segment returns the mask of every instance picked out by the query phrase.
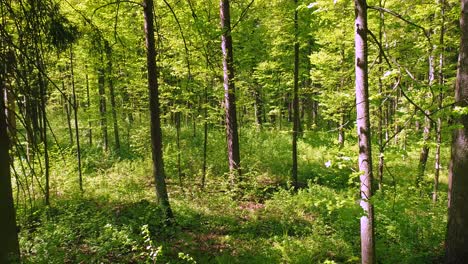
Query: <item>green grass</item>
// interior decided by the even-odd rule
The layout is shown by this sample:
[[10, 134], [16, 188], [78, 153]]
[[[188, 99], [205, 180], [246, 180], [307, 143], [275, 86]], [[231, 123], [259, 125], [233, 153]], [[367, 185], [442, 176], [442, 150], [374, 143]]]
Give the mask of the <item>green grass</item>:
[[[231, 190], [228, 184], [224, 131], [211, 128], [209, 137], [207, 186], [204, 191], [200, 191], [203, 141], [200, 128], [195, 138], [189, 128], [182, 130], [180, 154], [183, 171], [183, 186], [179, 185], [177, 174], [177, 151], [174, 129], [166, 125], [163, 130], [165, 142], [164, 156], [171, 202], [176, 221], [170, 225], [163, 221], [161, 212], [155, 202], [155, 191], [149, 155], [149, 140], [145, 131], [136, 132], [131, 139], [130, 148], [124, 148], [119, 155], [84, 145], [83, 162], [85, 192], [81, 195], [78, 190], [75, 157], [71, 149], [62, 154], [54, 153], [52, 171], [52, 206], [46, 208], [38, 197], [32, 206], [28, 206], [23, 191], [19, 192], [20, 202], [18, 209], [22, 255], [25, 263], [154, 263], [257, 263], [360, 263], [359, 218], [363, 212], [358, 205], [358, 184], [355, 172], [356, 150], [354, 139], [349, 139], [343, 148], [339, 148], [330, 133], [307, 131], [299, 143], [299, 178], [305, 187], [294, 194], [288, 187], [291, 162], [290, 151], [290, 135], [287, 131], [242, 129], [241, 145], [242, 165], [245, 179], [240, 190]], [[373, 200], [375, 206], [377, 259], [382, 263], [425, 263], [436, 262], [442, 254], [446, 219], [446, 195], [443, 191], [439, 202], [436, 206], [430, 202], [431, 170], [429, 164], [424, 189], [420, 192], [413, 187], [419, 149], [415, 144], [402, 151], [394, 147], [387, 149], [386, 159], [389, 173], [385, 172], [385, 193], [378, 191]], [[449, 152], [444, 148], [444, 162]], [[443, 190], [445, 178], [444, 173], [441, 181]]]

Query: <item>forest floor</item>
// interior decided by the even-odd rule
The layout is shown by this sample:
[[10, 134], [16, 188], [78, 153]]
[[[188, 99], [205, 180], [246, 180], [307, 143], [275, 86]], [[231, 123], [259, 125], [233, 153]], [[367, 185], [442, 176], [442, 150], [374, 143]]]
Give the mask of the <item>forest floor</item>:
[[[151, 163], [147, 156], [128, 153], [122, 155], [104, 154], [98, 149], [90, 148], [84, 150], [84, 194], [78, 192], [75, 168], [65, 164], [73, 164], [73, 151], [62, 160], [57, 159], [52, 168], [52, 204], [49, 208], [36, 201], [18, 206], [22, 254], [24, 263], [360, 263], [359, 217], [363, 214], [357, 202], [359, 191], [355, 166], [354, 143], [340, 148], [327, 132], [307, 132], [299, 144], [299, 158], [300, 180], [304, 186], [296, 193], [287, 184], [290, 165], [289, 134], [271, 130], [246, 129], [241, 132], [244, 170], [244, 181], [234, 191], [228, 184], [222, 132], [211, 132], [210, 139], [207, 181], [204, 189], [200, 189], [200, 154], [202, 135], [192, 138], [189, 129], [182, 134], [181, 151], [175, 151], [176, 144], [165, 144], [165, 161], [170, 199], [175, 218], [173, 223], [164, 222], [160, 209], [156, 204], [154, 182], [151, 176]], [[403, 150], [398, 146], [388, 148], [386, 156], [385, 190], [377, 192], [373, 201], [376, 213], [376, 246], [379, 263], [437, 263], [443, 251], [446, 221], [446, 174], [442, 175], [442, 189], [438, 204], [431, 203], [432, 170], [428, 169], [422, 189], [418, 190], [413, 186], [418, 159], [418, 148], [416, 144]], [[146, 143], [136, 141], [130, 147], [147, 154]], [[182, 186], [177, 175], [177, 153], [181, 153]], [[169, 128], [164, 128], [169, 142], [175, 142]]]

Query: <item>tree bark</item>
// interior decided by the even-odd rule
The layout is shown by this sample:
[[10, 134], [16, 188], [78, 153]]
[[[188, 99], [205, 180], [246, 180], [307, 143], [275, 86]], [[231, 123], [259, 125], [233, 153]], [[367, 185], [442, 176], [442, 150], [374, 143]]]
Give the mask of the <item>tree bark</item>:
[[234, 79], [234, 66], [231, 28], [230, 11], [229, 0], [220, 0], [220, 15], [222, 34], [221, 44], [223, 56], [224, 88], [224, 99], [226, 119], [225, 117], [226, 126], [227, 140], [228, 157], [231, 181], [231, 185], [234, 185], [236, 178], [241, 176], [240, 156], [237, 117], [236, 102]]
[[[423, 180], [426, 167], [429, 153], [429, 148], [428, 143], [430, 138], [431, 122], [429, 118], [425, 117], [425, 123], [423, 133], [423, 146], [420, 153], [420, 156], [418, 168], [418, 173], [416, 181], [416, 187], [419, 188], [421, 187], [421, 181]], [[424, 112], [428, 115], [430, 115], [429, 111]]]
[[71, 76], [72, 94], [73, 98], [74, 122], [76, 139], [77, 149], [77, 155], [79, 183], [79, 187], [81, 192], [83, 192], [83, 182], [82, 178], [81, 159], [81, 152], [79, 134], [78, 112], [78, 107], [76, 97], [76, 93], [74, 75], [73, 53], [72, 46], [70, 46], [70, 68]]
[[368, 72], [367, 23], [367, 5], [366, 0], [355, 0], [355, 73], [357, 120], [357, 129], [359, 149], [359, 170], [361, 171], [360, 182], [360, 187], [361, 197], [360, 204], [364, 211], [365, 215], [361, 217], [360, 223], [361, 225], [361, 255], [363, 264], [371, 264], [375, 263], [374, 221], [373, 206], [370, 201], [372, 194], [372, 184], [373, 178], [372, 169], [371, 138], [369, 114]]
[[[208, 97], [207, 86], [205, 86], [204, 89], [204, 111], [203, 109], [204, 115], [204, 131], [203, 152], [203, 165], [202, 170], [201, 189], [203, 190], [205, 186], [206, 177], [207, 171], [207, 154], [208, 134], [208, 119], [207, 121], [208, 115]], [[211, 80], [211, 86], [213, 86], [212, 82]]]
[[63, 75], [62, 77], [62, 90], [64, 94], [63, 95], [63, 100], [64, 104], [63, 107], [65, 111], [67, 120], [67, 124], [68, 130], [70, 147], [71, 146], [73, 145], [73, 135], [71, 121], [71, 111], [70, 102], [69, 104], [70, 99], [68, 95], [68, 92], [65, 85], [65, 79]]
[[[444, 53], [445, 49], [444, 46], [445, 24], [445, 0], [440, 0], [439, 3], [441, 6], [441, 21], [440, 34], [439, 45], [441, 50], [439, 60], [439, 76], [438, 80], [439, 84], [438, 107], [439, 110], [442, 109], [442, 104], [444, 96], [442, 87], [444, 84], [444, 74], [443, 70], [444, 64]], [[441, 168], [440, 161], [440, 150], [442, 139], [442, 121], [441, 117], [438, 117], [436, 127], [436, 139], [435, 162], [435, 172], [434, 179], [433, 198], [433, 202], [436, 203], [438, 198], [438, 191], [440, 168]]]
[[107, 117], [107, 110], [105, 92], [105, 77], [104, 70], [101, 65], [102, 65], [103, 61], [102, 56], [101, 57], [101, 64], [98, 68], [98, 90], [100, 101], [99, 107], [100, 119], [100, 124], [103, 143], [103, 148], [106, 152], [108, 149], [108, 138]]
[[154, 34], [153, 0], [144, 0], [143, 4], [144, 12], [144, 22], [147, 57], [148, 83], [150, 111], [152, 157], [153, 163], [153, 175], [155, 180], [157, 201], [164, 211], [165, 218], [170, 221], [174, 217], [170, 206], [165, 179], [162, 148], [162, 134], [160, 118], [158, 82], [158, 71], [156, 63], [156, 52]]
[[[455, 123], [462, 127], [454, 130], [452, 137], [452, 143], [451, 160], [449, 172], [449, 195], [448, 226], [446, 240], [446, 249], [447, 263], [465, 263], [468, 258], [468, 166], [468, 115], [465, 114], [455, 119]], [[468, 0], [461, 0], [461, 16], [460, 21], [461, 35], [456, 84], [455, 91], [455, 101], [458, 107], [468, 107], [467, 98], [468, 100]]]
[[[418, 173], [416, 181], [416, 185], [419, 189], [421, 186], [421, 181], [423, 180], [426, 167], [429, 153], [429, 147], [428, 143], [430, 139], [430, 134], [432, 126], [431, 125], [431, 121], [426, 115], [423, 131], [423, 146], [421, 150], [418, 168]], [[432, 91], [432, 87], [435, 77], [435, 65], [433, 51], [434, 53], [434, 48], [431, 46], [429, 54], [429, 62], [428, 81], [429, 87]], [[426, 110], [425, 114], [430, 115], [430, 111]], [[430, 93], [426, 96], [431, 96]]]
[[14, 263], [19, 262], [20, 255], [17, 231], [16, 220], [11, 182], [10, 165], [10, 157], [9, 152], [10, 146], [10, 142], [7, 130], [7, 122], [5, 112], [6, 107], [3, 95], [6, 84], [4, 80], [4, 72], [0, 72], [0, 151], [0, 178], [0, 233], [2, 237], [0, 240], [0, 263]]
[[[378, 137], [379, 153], [378, 176], [378, 189], [383, 192], [383, 183], [384, 161], [385, 163], [384, 154], [384, 149], [385, 151], [383, 136], [384, 136], [383, 131], [383, 125], [384, 119], [383, 108], [384, 100], [380, 100], [378, 110]], [[382, 99], [383, 87], [383, 83], [382, 79], [383, 73], [383, 56], [382, 51], [379, 51], [378, 62], [379, 66], [378, 68], [379, 76], [378, 80], [379, 94]], [[382, 10], [379, 13], [380, 18], [379, 21], [379, 41], [382, 45], [383, 36], [384, 18], [384, 14]], [[379, 0], [379, 7], [383, 7], [382, 0]]]
[[[85, 75], [86, 81], [86, 88], [87, 104], [85, 110], [89, 110], [91, 105], [90, 100], [90, 95], [89, 82], [89, 78], [88, 74], [87, 65], [85, 67], [86, 71]], [[92, 145], [93, 140], [92, 131], [92, 124], [90, 120], [88, 120], [88, 143], [91, 147]]]
[[120, 144], [119, 129], [118, 122], [116, 105], [115, 96], [115, 89], [113, 80], [113, 76], [112, 53], [112, 49], [107, 41], [105, 41], [106, 56], [107, 62], [107, 74], [106, 74], [109, 87], [110, 99], [111, 105], [111, 109], [113, 121], [113, 128], [115, 144], [115, 150], [119, 151], [120, 149]]
[[294, 32], [295, 36], [294, 49], [294, 79], [293, 102], [293, 126], [292, 149], [292, 178], [294, 189], [297, 190], [298, 186], [298, 176], [297, 147], [297, 143], [299, 131], [299, 99], [298, 92], [299, 64], [299, 53], [298, 30], [298, 21], [297, 0], [294, 0]]

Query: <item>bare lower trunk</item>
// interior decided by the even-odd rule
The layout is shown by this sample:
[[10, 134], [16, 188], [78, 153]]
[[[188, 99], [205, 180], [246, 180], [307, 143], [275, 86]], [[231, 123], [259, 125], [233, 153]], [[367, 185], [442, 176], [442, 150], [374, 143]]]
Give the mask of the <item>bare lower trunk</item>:
[[116, 105], [115, 96], [115, 89], [113, 79], [112, 52], [112, 50], [107, 41], [106, 40], [105, 45], [107, 61], [107, 79], [109, 87], [110, 100], [111, 104], [111, 109], [113, 121], [113, 127], [115, 146], [115, 150], [119, 151], [120, 149], [120, 144], [119, 129], [118, 122]]
[[368, 76], [367, 43], [367, 4], [365, 0], [355, 0], [355, 55], [356, 99], [357, 121], [357, 129], [359, 148], [359, 170], [361, 171], [360, 182], [360, 187], [361, 197], [360, 204], [365, 214], [360, 220], [361, 228], [361, 255], [363, 264], [371, 264], [375, 263], [374, 220], [374, 213], [373, 206], [370, 201], [373, 193], [372, 188], [372, 182], [373, 178], [372, 169], [371, 140], [369, 112]]
[[[439, 0], [439, 4], [441, 5], [441, 24], [439, 44], [442, 48], [439, 59], [439, 72], [438, 81], [439, 85], [438, 108], [440, 111], [442, 108], [442, 104], [444, 96], [442, 87], [444, 84], [444, 74], [443, 70], [444, 64], [444, 47], [443, 49], [444, 44], [445, 26], [445, 0]], [[442, 119], [438, 116], [436, 127], [436, 138], [435, 161], [435, 166], [433, 196], [433, 202], [436, 203], [438, 198], [438, 194], [439, 176], [441, 167], [440, 162], [440, 151], [442, 139]]]
[[255, 120], [258, 127], [261, 127], [263, 122], [262, 123], [263, 113], [263, 107], [261, 95], [259, 87], [255, 87], [254, 90], [254, 95], [255, 101], [254, 105], [255, 111]]
[[[7, 69], [5, 66], [0, 73], [0, 165], [0, 193], [0, 233], [2, 237], [0, 240], [0, 263], [19, 263], [20, 253], [19, 249], [18, 236], [16, 222], [16, 214], [14, 206], [13, 194], [12, 190], [10, 168], [10, 157], [9, 153], [10, 145], [10, 138], [7, 131], [8, 130], [4, 97], [6, 82]], [[0, 46], [0, 52], [3, 52], [4, 47]], [[2, 60], [1, 64], [5, 65], [4, 61]], [[1, 46], [4, 43], [0, 43]]]
[[[86, 81], [86, 88], [87, 104], [85, 110], [89, 110], [91, 105], [90, 102], [90, 97], [89, 82], [89, 78], [87, 70], [87, 65], [86, 68], [86, 77], [85, 75]], [[93, 142], [92, 129], [92, 124], [90, 120], [88, 120], [88, 143], [91, 147]]]
[[[103, 66], [99, 66], [98, 73], [98, 89], [100, 101], [99, 107], [100, 119], [100, 124], [103, 143], [103, 148], [106, 152], [108, 149], [108, 138], [107, 117], [107, 110], [105, 92], [105, 78], [104, 71], [102, 67]], [[101, 59], [101, 64], [103, 63], [102, 60], [102, 56]]]
[[[383, 186], [384, 158], [384, 150], [385, 150], [383, 138], [383, 125], [384, 119], [383, 108], [384, 100], [380, 100], [378, 111], [378, 137], [379, 153], [378, 176], [378, 189], [383, 192]], [[382, 67], [383, 59], [383, 54], [380, 50], [378, 59], [379, 69], [378, 67], [379, 73], [378, 84], [379, 94], [382, 98], [383, 92], [383, 84], [382, 80], [383, 72], [383, 65]], [[383, 24], [384, 18], [383, 11], [380, 11], [379, 16], [380, 14], [379, 27], [379, 42], [382, 43], [383, 37]], [[382, 0], [379, 0], [379, 7], [383, 7]]]
[[70, 65], [71, 77], [72, 91], [73, 101], [74, 119], [75, 130], [77, 149], [78, 175], [79, 173], [79, 187], [81, 192], [83, 192], [83, 182], [82, 178], [81, 159], [81, 154], [80, 141], [79, 134], [78, 113], [78, 107], [76, 97], [75, 84], [74, 75], [73, 54], [72, 47], [70, 47]]
[[166, 219], [170, 221], [173, 219], [173, 214], [170, 206], [165, 179], [164, 165], [163, 161], [162, 144], [162, 136], [160, 116], [159, 101], [158, 72], [156, 62], [156, 54], [154, 34], [153, 0], [144, 0], [143, 4], [144, 10], [144, 21], [147, 57], [148, 82], [150, 113], [152, 155], [153, 165], [153, 175], [155, 180], [157, 201], [162, 208]]
[[[449, 196], [448, 225], [446, 240], [446, 249], [447, 263], [465, 263], [468, 258], [468, 166], [468, 115], [463, 115], [455, 119], [455, 123], [462, 127], [455, 129], [453, 133], [452, 143], [451, 160], [449, 172]], [[457, 77], [455, 92], [455, 101], [458, 107], [467, 107], [468, 91], [468, 0], [461, 0], [461, 16], [460, 21], [461, 35]]]
[[179, 182], [181, 188], [183, 188], [182, 176], [181, 159], [181, 151], [180, 140], [181, 120], [181, 112], [176, 112], [175, 115], [176, 135], [177, 156], [177, 166]]
[[[423, 180], [426, 167], [429, 153], [429, 148], [428, 143], [430, 138], [431, 122], [426, 116], [425, 121], [425, 123], [423, 135], [423, 146], [420, 153], [420, 156], [418, 168], [418, 173], [416, 181], [416, 185], [419, 189], [421, 186], [421, 181]], [[426, 114], [430, 115], [430, 112], [426, 110]]]
[[208, 99], [207, 87], [205, 85], [204, 92], [204, 132], [203, 153], [203, 163], [202, 172], [201, 189], [204, 189], [205, 185], [207, 170], [207, 154], [208, 134], [208, 123], [207, 119], [208, 115], [207, 109]]
[[340, 121], [338, 125], [338, 143], [341, 149], [344, 145], [345, 139], [345, 132], [344, 127], [345, 119], [344, 112], [341, 116]]
[[295, 0], [294, 23], [295, 36], [294, 51], [294, 79], [293, 102], [293, 127], [292, 150], [292, 178], [294, 189], [297, 190], [298, 186], [298, 175], [297, 152], [297, 143], [299, 131], [299, 102], [298, 89], [299, 83], [298, 85], [299, 71], [299, 43], [297, 38], [298, 30], [298, 21], [297, 0]]
[[63, 97], [64, 105], [63, 105], [65, 112], [67, 120], [67, 124], [69, 137], [69, 141], [70, 145], [73, 145], [73, 135], [71, 123], [71, 114], [70, 103], [70, 99], [67, 93], [67, 89], [65, 87], [65, 82], [66, 81], [62, 80], [62, 89], [64, 92]]
[[234, 185], [236, 177], [240, 177], [241, 173], [239, 144], [237, 120], [236, 99], [234, 81], [234, 66], [232, 40], [231, 32], [229, 0], [220, 0], [220, 14], [222, 34], [222, 40], [221, 42], [223, 57], [224, 87], [224, 100], [226, 117], [225, 122], [226, 122], [227, 140], [228, 158], [231, 177], [231, 184]]

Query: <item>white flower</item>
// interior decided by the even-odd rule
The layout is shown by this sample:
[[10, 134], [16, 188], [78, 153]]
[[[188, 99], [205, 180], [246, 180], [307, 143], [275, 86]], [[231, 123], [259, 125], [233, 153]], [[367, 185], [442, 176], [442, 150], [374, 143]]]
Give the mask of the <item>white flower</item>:
[[332, 164], [331, 160], [328, 160], [325, 164], [325, 165], [328, 169]]

